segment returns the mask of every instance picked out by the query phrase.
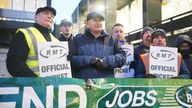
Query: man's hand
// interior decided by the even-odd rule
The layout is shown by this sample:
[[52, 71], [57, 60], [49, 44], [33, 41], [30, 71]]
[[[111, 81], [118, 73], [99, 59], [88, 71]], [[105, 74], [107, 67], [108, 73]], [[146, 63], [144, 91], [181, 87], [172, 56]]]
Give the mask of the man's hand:
[[95, 66], [98, 61], [99, 58], [95, 57], [92, 57], [90, 61], [90, 65], [93, 66]]
[[96, 64], [96, 68], [99, 69], [104, 69], [105, 67], [103, 60], [104, 59], [98, 59]]
[[101, 69], [105, 68], [103, 61], [103, 59], [95, 57], [92, 57], [90, 61], [90, 66], [92, 66], [97, 69]]

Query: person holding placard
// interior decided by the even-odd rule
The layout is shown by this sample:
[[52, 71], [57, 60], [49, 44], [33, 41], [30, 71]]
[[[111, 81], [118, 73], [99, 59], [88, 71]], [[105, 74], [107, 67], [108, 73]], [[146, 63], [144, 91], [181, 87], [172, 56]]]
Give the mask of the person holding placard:
[[112, 28], [111, 35], [117, 39], [119, 44], [121, 45], [125, 45], [128, 44], [126, 41], [125, 37], [124, 34], [125, 36], [124, 31], [124, 26], [122, 24], [118, 23], [117, 23], [115, 24], [114, 24]]
[[145, 26], [141, 32], [141, 35], [140, 36], [142, 41], [141, 42], [139, 45], [135, 46], [134, 51], [134, 56], [136, 63], [137, 64], [139, 60], [141, 54], [144, 54], [149, 52], [151, 44], [151, 34], [153, 30], [152, 28], [147, 26], [146, 28]]
[[[150, 62], [149, 58], [154, 54], [148, 55], [151, 53], [147, 53], [145, 54], [144, 54], [140, 56], [140, 61], [139, 59], [138, 65], [136, 69], [135, 77], [140, 78], [144, 77], [147, 78], [157, 78], [155, 77], [162, 78], [173, 78], [182, 79], [186, 79], [190, 78], [190, 75], [188, 70], [180, 54], [176, 54], [176, 57], [178, 57], [177, 66], [177, 68], [170, 68], [165, 66], [163, 67], [159, 66], [155, 67], [160, 70], [168, 70], [167, 72], [171, 71], [176, 72], [178, 72], [176, 76], [172, 75], [174, 76], [170, 76], [163, 74], [161, 75], [164, 77], [160, 77], [155, 74], [151, 74], [150, 71], [151, 67], [150, 66]], [[167, 38], [166, 33], [163, 29], [157, 29], [152, 32], [152, 42], [153, 46], [166, 47], [167, 42]], [[163, 50], [163, 51], [171, 54], [175, 54], [169, 51]], [[163, 63], [165, 63], [172, 60], [172, 58], [170, 59], [165, 62]], [[168, 55], [163, 55], [164, 57]], [[161, 64], [164, 65], [166, 64]], [[156, 59], [158, 59], [157, 57]], [[158, 74], [158, 71], [157, 72]]]
[[125, 51], [126, 53], [126, 63], [120, 68], [115, 68], [114, 70], [115, 74], [115, 78], [121, 78], [130, 77], [134, 77], [135, 70], [134, 69], [135, 67], [134, 62], [135, 64], [134, 60], [133, 49], [133, 45], [129, 45], [126, 41], [124, 33], [124, 28], [122, 24], [118, 23], [114, 24], [112, 28], [111, 35], [117, 39], [119, 44], [119, 46], [120, 44]]
[[40, 42], [48, 42], [46, 41], [53, 42], [58, 42], [58, 40], [54, 37], [50, 31], [53, 23], [53, 20], [56, 15], [56, 11], [55, 9], [51, 7], [45, 6], [46, 7], [41, 7], [36, 10], [35, 17], [35, 25], [34, 23], [33, 27], [25, 28], [19, 28], [16, 33], [11, 42], [7, 56], [6, 64], [9, 72], [13, 77], [38, 77], [40, 76], [39, 71], [38, 57], [37, 50], [37, 43]]

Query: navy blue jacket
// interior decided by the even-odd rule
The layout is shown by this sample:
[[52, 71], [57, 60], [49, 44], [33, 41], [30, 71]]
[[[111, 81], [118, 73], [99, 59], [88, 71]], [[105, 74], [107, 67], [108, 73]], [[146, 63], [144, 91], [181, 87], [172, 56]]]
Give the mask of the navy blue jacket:
[[[113, 69], [118, 67], [122, 67], [124, 64], [126, 60], [124, 51], [118, 43], [118, 42], [114, 37], [110, 36], [103, 31], [102, 31], [101, 35], [96, 38], [91, 34], [90, 30], [86, 30], [84, 34], [75, 38], [73, 41], [72, 45], [71, 54], [73, 55], [71, 60], [72, 68], [75, 69], [75, 72], [73, 72], [73, 76], [77, 78], [87, 79], [90, 78], [97, 78], [110, 77], [114, 77], [114, 73]], [[104, 66], [105, 64], [105, 69], [101, 69], [99, 70], [91, 66], [90, 65], [90, 61], [92, 57], [94, 57], [103, 58]]]

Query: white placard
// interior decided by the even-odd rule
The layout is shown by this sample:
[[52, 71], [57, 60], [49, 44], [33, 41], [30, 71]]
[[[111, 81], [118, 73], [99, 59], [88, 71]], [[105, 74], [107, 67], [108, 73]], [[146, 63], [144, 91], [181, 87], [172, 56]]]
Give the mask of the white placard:
[[178, 53], [177, 48], [169, 47], [163, 47], [151, 46], [150, 49], [150, 57], [149, 74], [153, 74], [159, 78], [170, 78], [176, 76], [178, 76]]
[[69, 51], [68, 46], [68, 42], [45, 42], [41, 43], [38, 43], [38, 53], [39, 67], [40, 77], [63, 77], [70, 78], [72, 77], [71, 72], [71, 70], [70, 61], [67, 61], [67, 56]]
[[126, 53], [126, 61], [125, 65], [120, 68], [116, 68], [114, 69], [115, 77], [116, 78], [123, 78], [130, 77], [134, 77], [135, 70], [132, 68], [130, 68], [130, 65], [133, 60], [134, 62], [134, 50], [133, 45], [121, 45], [124, 50]]

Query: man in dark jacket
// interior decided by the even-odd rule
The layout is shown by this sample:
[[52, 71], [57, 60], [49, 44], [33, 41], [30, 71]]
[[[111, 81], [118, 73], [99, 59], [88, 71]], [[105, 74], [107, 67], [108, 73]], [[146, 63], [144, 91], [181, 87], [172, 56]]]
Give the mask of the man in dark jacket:
[[187, 67], [190, 72], [190, 77], [192, 80], [192, 54], [191, 56], [192, 48], [192, 41], [188, 35], [179, 35], [176, 39], [176, 47], [178, 48], [178, 52], [181, 53], [183, 59]]
[[60, 26], [60, 30], [61, 34], [59, 38], [60, 41], [68, 41], [69, 47], [70, 47], [74, 37], [72, 33], [73, 31], [73, 24], [69, 21], [65, 19], [61, 21]]
[[[137, 68], [135, 73], [135, 77], [140, 77], [138, 78], [143, 77], [148, 78], [153, 77], [153, 78], [157, 77], [157, 76], [150, 74], [149, 73], [149, 64], [150, 64], [149, 60], [150, 56], [149, 58], [149, 53], [144, 54], [140, 55], [140, 59], [139, 59]], [[166, 32], [162, 29], [157, 29], [152, 32], [152, 40], [151, 38], [153, 46], [155, 46], [166, 47], [167, 43], [167, 37]], [[182, 78], [185, 79], [189, 79], [190, 75], [188, 70], [183, 60], [182, 59], [180, 54], [178, 54], [178, 67], [179, 65], [178, 72], [179, 72], [177, 77], [173, 77], [178, 79]]]
[[151, 34], [153, 30], [153, 29], [149, 27], [145, 27], [141, 33], [141, 37], [142, 41], [140, 44], [141, 45], [136, 46], [134, 49], [134, 58], [136, 62], [137, 63], [140, 57], [140, 55], [145, 53], [149, 52], [149, 50], [151, 43]]
[[121, 47], [116, 39], [104, 32], [102, 28], [102, 22], [105, 18], [100, 14], [96, 12], [92, 12], [87, 15], [87, 24], [86, 26], [87, 28], [84, 34], [80, 36], [75, 38], [73, 41], [71, 52], [72, 56], [71, 58], [72, 68], [75, 68], [76, 70], [73, 74], [74, 77], [79, 78], [86, 79], [93, 78], [114, 77], [114, 73], [113, 69], [118, 67], [122, 67], [124, 64], [126, 59], [125, 58], [125, 53]]

